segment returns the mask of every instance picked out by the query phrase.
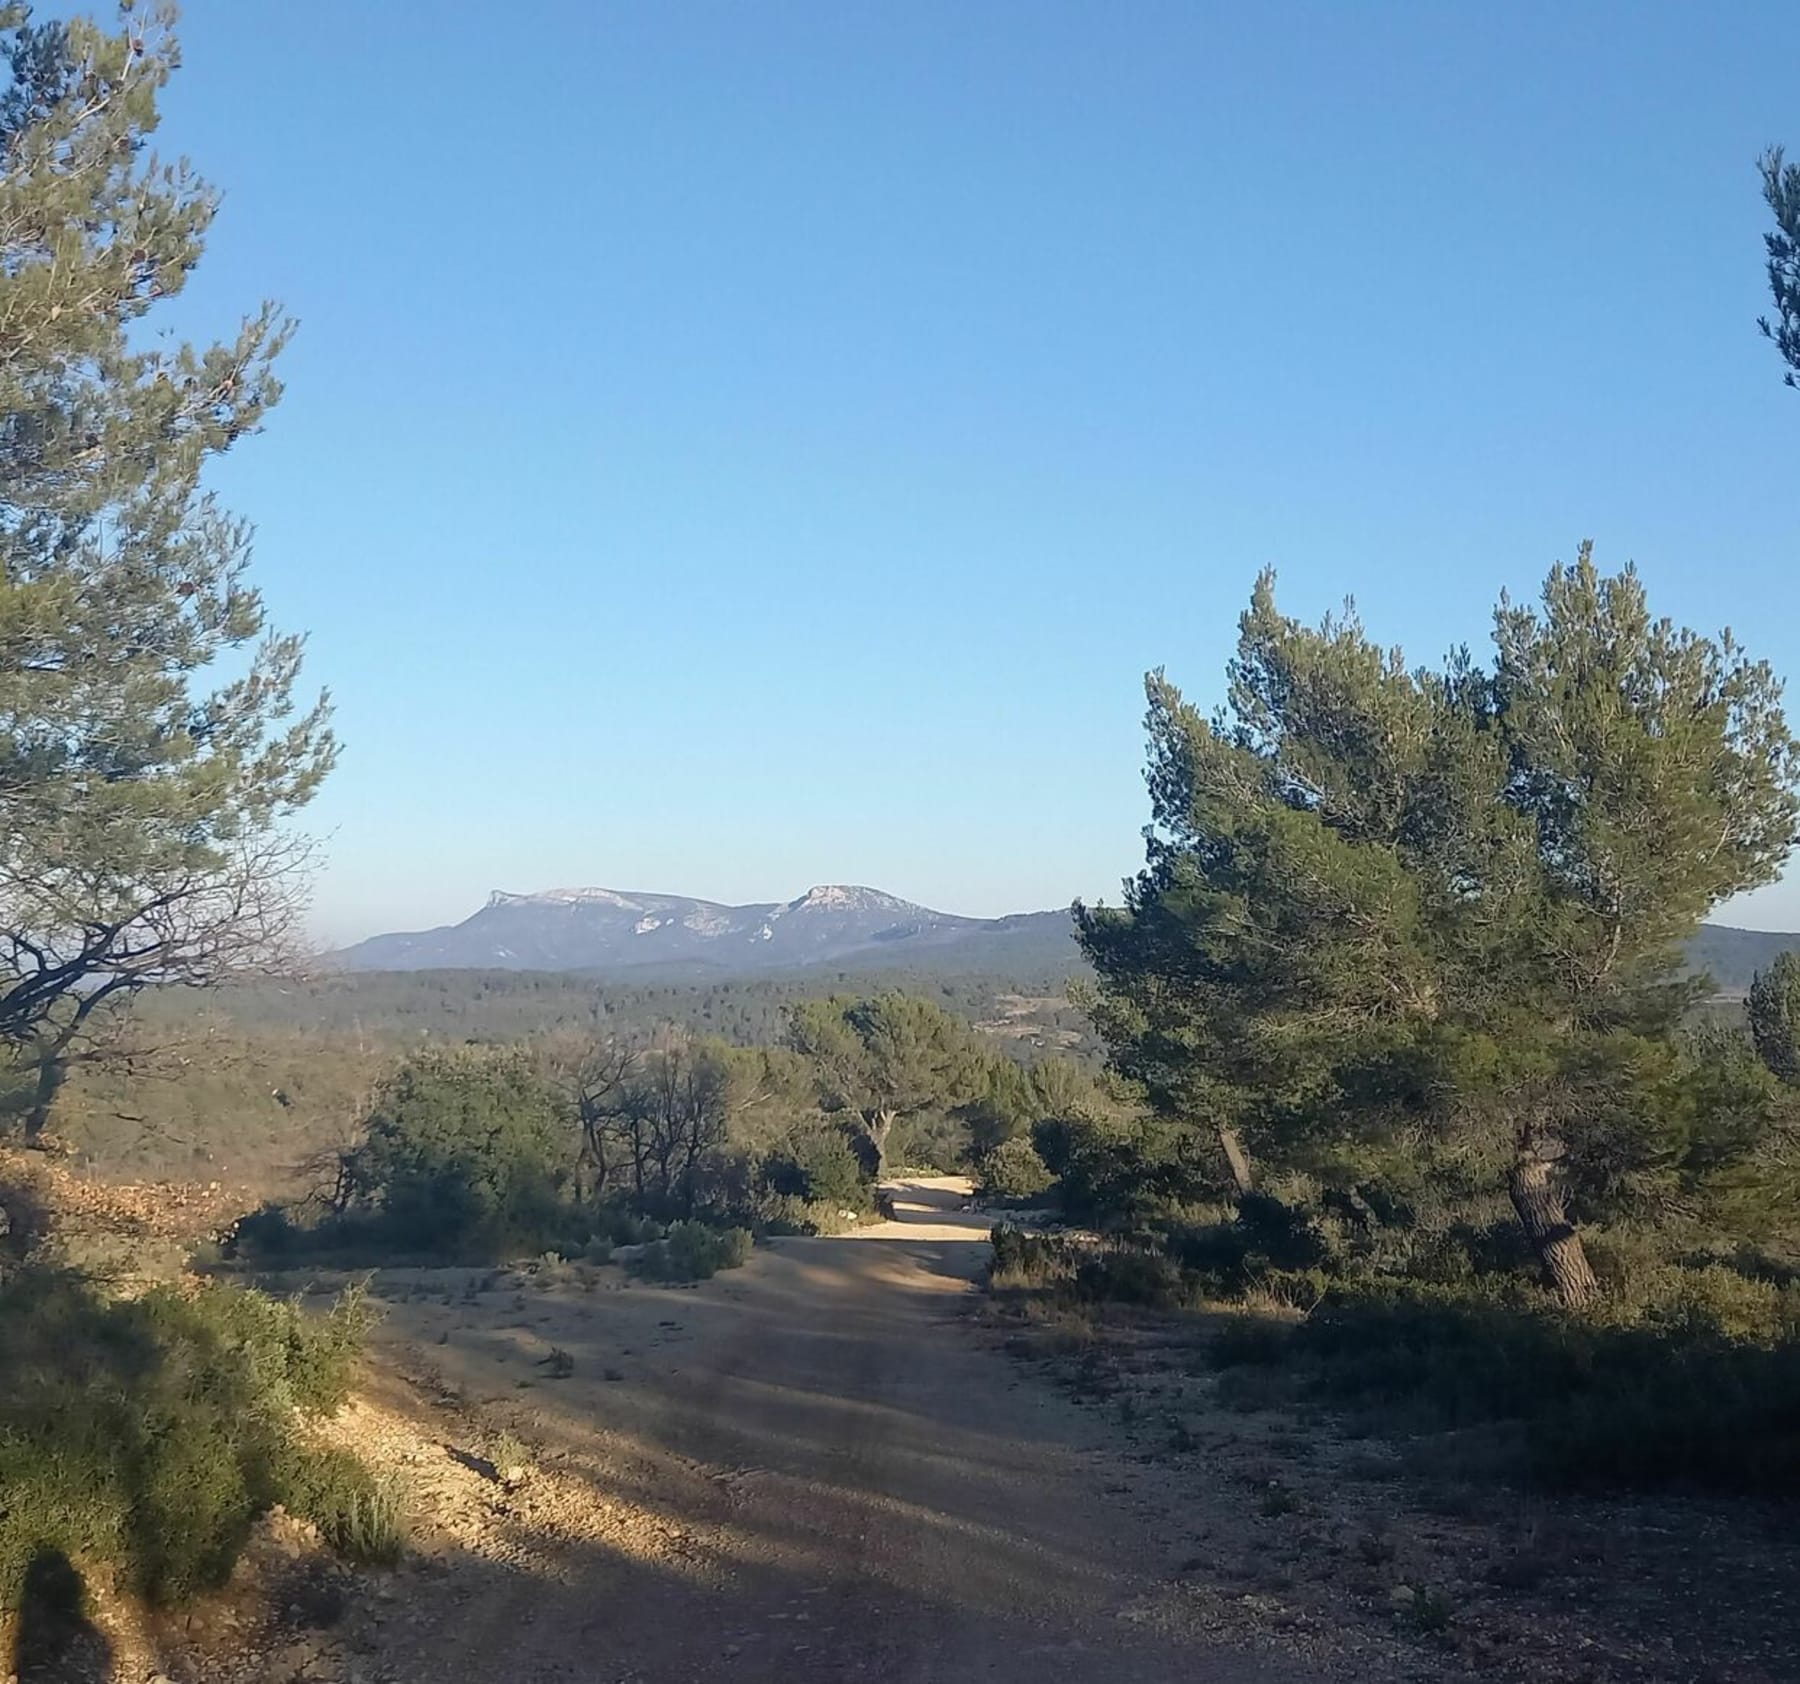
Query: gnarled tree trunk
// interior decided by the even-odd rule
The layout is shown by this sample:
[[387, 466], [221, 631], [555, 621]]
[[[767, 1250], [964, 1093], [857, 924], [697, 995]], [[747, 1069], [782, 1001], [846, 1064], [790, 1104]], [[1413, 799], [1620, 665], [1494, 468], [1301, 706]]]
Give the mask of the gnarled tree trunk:
[[898, 1113], [890, 1109], [873, 1109], [863, 1114], [865, 1136], [868, 1146], [872, 1178], [878, 1182], [884, 1178], [887, 1170], [887, 1144]]
[[1579, 1234], [1568, 1218], [1553, 1176], [1553, 1158], [1537, 1141], [1523, 1141], [1508, 1175], [1508, 1190], [1515, 1209], [1551, 1285], [1565, 1305], [1578, 1308], [1592, 1301], [1601, 1290], [1587, 1257]]

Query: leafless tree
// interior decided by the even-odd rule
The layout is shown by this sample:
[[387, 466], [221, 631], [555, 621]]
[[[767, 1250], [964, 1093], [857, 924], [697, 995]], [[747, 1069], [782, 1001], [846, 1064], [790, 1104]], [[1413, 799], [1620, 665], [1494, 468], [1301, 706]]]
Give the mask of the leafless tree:
[[22, 1108], [25, 1138], [35, 1144], [44, 1132], [53, 1100], [71, 1065], [106, 1057], [126, 1062], [152, 1054], [124, 1037], [126, 1003], [151, 987], [206, 988], [249, 977], [290, 972], [304, 953], [300, 933], [313, 861], [311, 842], [297, 835], [261, 832], [224, 855], [198, 860], [190, 869], [156, 874], [152, 880], [124, 881], [84, 867], [0, 872], [0, 1043], [10, 1047], [17, 1067], [36, 1074]]

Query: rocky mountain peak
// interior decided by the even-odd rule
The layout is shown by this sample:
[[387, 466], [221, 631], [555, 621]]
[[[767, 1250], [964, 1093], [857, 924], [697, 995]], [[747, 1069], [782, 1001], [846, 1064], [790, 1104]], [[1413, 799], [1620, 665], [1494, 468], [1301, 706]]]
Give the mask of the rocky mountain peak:
[[814, 886], [787, 905], [790, 911], [827, 910], [846, 912], [874, 911], [885, 912], [917, 912], [925, 910], [899, 898], [865, 886], [828, 884]]
[[1023, 930], [1017, 920], [978, 919], [938, 912], [865, 885], [819, 883], [794, 900], [734, 906], [688, 897], [575, 886], [520, 894], [495, 890], [484, 907], [456, 926], [373, 937], [333, 957], [347, 969], [504, 968], [626, 973], [645, 969], [688, 967], [712, 975], [872, 960], [894, 963], [990, 937], [1011, 946], [1021, 939], [1040, 940], [1056, 953], [1072, 951], [1067, 914], [1027, 915]]
[[487, 904], [491, 908], [510, 906], [571, 906], [586, 905], [607, 906], [624, 910], [641, 910], [641, 902], [615, 891], [598, 887], [567, 887], [524, 893], [517, 893], [500, 890], [492, 891]]

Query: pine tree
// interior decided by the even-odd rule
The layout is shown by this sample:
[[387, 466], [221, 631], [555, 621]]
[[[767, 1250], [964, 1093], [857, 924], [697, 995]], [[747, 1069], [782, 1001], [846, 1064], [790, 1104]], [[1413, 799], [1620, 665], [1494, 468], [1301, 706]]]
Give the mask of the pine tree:
[[170, 10], [123, 10], [115, 33], [83, 21], [32, 26], [19, 6], [0, 9], [7, 73], [0, 96], [0, 1041], [44, 1074], [30, 1123], [38, 1128], [64, 1062], [96, 1038], [108, 1004], [154, 983], [205, 985], [268, 960], [294, 929], [304, 851], [283, 822], [309, 799], [335, 757], [325, 702], [297, 699], [301, 640], [269, 631], [259, 594], [247, 581], [251, 534], [203, 489], [206, 465], [259, 426], [280, 393], [272, 368], [290, 326], [267, 304], [224, 343], [153, 343], [143, 331], [156, 306], [179, 293], [201, 258], [218, 197], [184, 162], [164, 162], [149, 149], [160, 91], [179, 62]]
[[1800, 1087], [1800, 953], [1789, 951], [1779, 954], [1768, 970], [1755, 975], [1745, 1004], [1750, 1037], [1763, 1064], [1780, 1082], [1790, 1087]]
[[1776, 221], [1775, 231], [1764, 234], [1767, 263], [1767, 276], [1776, 311], [1775, 319], [1761, 318], [1758, 324], [1764, 335], [1773, 341], [1788, 367], [1784, 382], [1800, 389], [1800, 165], [1787, 164], [1782, 148], [1770, 148], [1759, 162], [1765, 200]]
[[1141, 1083], [1161, 1113], [1301, 1168], [1327, 1171], [1377, 1141], [1417, 1154], [1448, 1146], [1501, 1180], [1551, 1283], [1572, 1304], [1597, 1290], [1569, 1206], [1571, 1189], [1594, 1201], [1681, 1162], [1682, 1142], [1707, 1131], [1664, 1126], [1659, 1087], [1677, 1079], [1669, 1047], [1692, 990], [1678, 978], [1682, 944], [1718, 900], [1774, 878], [1794, 837], [1800, 757], [1780, 711], [1778, 681], [1726, 636], [1714, 642], [1652, 618], [1634, 572], [1603, 578], [1585, 545], [1575, 565], [1551, 571], [1540, 610], [1500, 603], [1491, 669], [1460, 651], [1439, 670], [1413, 669], [1369, 640], [1352, 614], [1311, 631], [1280, 615], [1265, 574], [1243, 619], [1226, 710], [1209, 722], [1158, 672], [1148, 679], [1151, 813], [1147, 863], [1119, 909], [1077, 907], [1078, 935], [1099, 976], [1094, 1016], [1121, 1074]]
[[859, 1000], [840, 997], [799, 1002], [790, 1011], [789, 1043], [810, 1063], [822, 1108], [829, 1113], [848, 1113], [857, 1119], [877, 1178], [885, 1172], [887, 1147], [897, 1120], [929, 1110], [950, 1110], [975, 1098], [985, 1074], [981, 1051], [967, 1027], [932, 1002], [896, 992]]

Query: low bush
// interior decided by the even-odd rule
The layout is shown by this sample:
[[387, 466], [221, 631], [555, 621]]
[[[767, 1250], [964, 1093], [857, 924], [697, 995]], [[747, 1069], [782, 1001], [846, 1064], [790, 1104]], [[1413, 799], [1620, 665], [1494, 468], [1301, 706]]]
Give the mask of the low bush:
[[[40, 1170], [13, 1157], [0, 1162], [0, 1267], [24, 1263], [46, 1253], [55, 1224], [50, 1191]], [[0, 1080], [4, 1080], [4, 1065], [0, 1063]]]
[[253, 1259], [275, 1262], [313, 1248], [312, 1232], [301, 1224], [294, 1209], [281, 1202], [269, 1201], [238, 1218], [224, 1234], [220, 1242], [220, 1254], [227, 1259]]
[[1406, 1408], [1447, 1429], [1504, 1423], [1519, 1427], [1525, 1471], [1557, 1487], [1613, 1487], [1684, 1483], [1767, 1492], [1800, 1490], [1800, 1336], [1764, 1328], [1763, 1338], [1728, 1332], [1715, 1312], [1694, 1301], [1646, 1313], [1634, 1324], [1577, 1316], [1516, 1290], [1487, 1296], [1410, 1286], [1336, 1292], [1296, 1331], [1291, 1348], [1309, 1367], [1309, 1385], [1324, 1399]]
[[886, 1165], [889, 1172], [902, 1166], [944, 1174], [956, 1173], [966, 1168], [969, 1148], [969, 1131], [963, 1120], [952, 1112], [941, 1110], [927, 1110], [903, 1116], [897, 1120], [887, 1144]]
[[404, 1256], [489, 1260], [520, 1251], [577, 1251], [593, 1232], [593, 1221], [565, 1197], [573, 1148], [565, 1101], [523, 1053], [464, 1048], [415, 1052], [382, 1084], [359, 1145], [336, 1157], [329, 1190], [293, 1205], [267, 1204], [241, 1218], [220, 1245], [225, 1258], [277, 1263], [296, 1256], [360, 1256], [373, 1260]]
[[1053, 1186], [1053, 1179], [1029, 1137], [1021, 1135], [1001, 1142], [978, 1161], [978, 1190], [982, 1196], [992, 1199], [1021, 1200], [1035, 1198]]
[[[0, 1349], [6, 1352], [7, 1380], [0, 1399], [0, 1608], [16, 1605], [29, 1563], [47, 1553], [119, 1569], [125, 1583], [154, 1602], [173, 1602], [225, 1579], [257, 1516], [278, 1501], [332, 1518], [324, 1493], [347, 1491], [352, 1477], [341, 1470], [327, 1482], [298, 1430], [302, 1412], [326, 1412], [341, 1402], [367, 1318], [360, 1297], [348, 1297], [322, 1321], [259, 1293], [214, 1284], [187, 1291], [162, 1286], [130, 1302], [110, 1300], [74, 1272], [29, 1267], [0, 1285]], [[330, 1524], [326, 1533], [351, 1543], [353, 1528]]]
[[496, 1250], [528, 1240], [548, 1239], [548, 1226], [559, 1218], [559, 1193], [569, 1170], [570, 1134], [560, 1095], [523, 1055], [458, 1050], [416, 1054], [383, 1085], [355, 1159], [353, 1179], [359, 1193], [379, 1210], [398, 1245], [454, 1251]]
[[1333, 1260], [1330, 1241], [1312, 1208], [1261, 1191], [1244, 1195], [1234, 1207], [1166, 1220], [1150, 1234], [1189, 1277], [1192, 1294], [1225, 1300], [1253, 1292], [1303, 1306], [1319, 1295], [1317, 1289], [1308, 1294], [1302, 1283], [1316, 1276], [1322, 1282], [1324, 1265]]
[[1155, 1247], [1113, 1244], [1098, 1247], [1053, 1234], [1037, 1234], [1002, 1225], [990, 1231], [994, 1254], [988, 1279], [992, 1290], [1045, 1292], [1066, 1303], [1116, 1302], [1156, 1308], [1182, 1307], [1194, 1301], [1191, 1281], [1171, 1258]]
[[758, 1235], [781, 1237], [835, 1235], [847, 1232], [858, 1226], [869, 1213], [867, 1206], [812, 1202], [780, 1195], [768, 1195], [758, 1200], [754, 1215], [752, 1231]]
[[614, 1246], [646, 1245], [662, 1239], [667, 1231], [667, 1225], [635, 1209], [622, 1198], [609, 1198], [597, 1208], [595, 1219], [598, 1231]]
[[[1374, 1411], [1387, 1429], [1414, 1435], [1421, 1459], [1447, 1454], [1479, 1465], [1479, 1477], [1528, 1477], [1558, 1488], [1629, 1488], [1673, 1484], [1753, 1491], [1800, 1491], [1800, 1280], [1783, 1259], [1745, 1248], [1675, 1259], [1649, 1235], [1596, 1236], [1591, 1249], [1608, 1294], [1587, 1312], [1566, 1311], [1543, 1290], [1503, 1224], [1475, 1223], [1424, 1233], [1404, 1260], [1348, 1245], [1329, 1203], [1300, 1192], [1247, 1194], [1231, 1210], [1185, 1215], [1167, 1204], [1158, 1220], [1100, 1247], [996, 1228], [991, 1283], [998, 1290], [1032, 1290], [1061, 1305], [1110, 1301], [1164, 1310], [1221, 1302], [1242, 1307], [1213, 1329], [1212, 1357], [1228, 1374], [1227, 1400], [1259, 1408], [1302, 1396]], [[1069, 1162], [1130, 1152], [1131, 1147], [1057, 1138], [1045, 1142]]]
[[1150, 1308], [1179, 1308], [1193, 1303], [1195, 1295], [1192, 1282], [1175, 1260], [1156, 1248], [1131, 1248], [1103, 1250], [1085, 1259], [1076, 1270], [1076, 1286], [1081, 1295], [1091, 1300], [1110, 1301]]
[[843, 1129], [822, 1117], [791, 1127], [780, 1145], [766, 1154], [755, 1168], [756, 1192], [763, 1198], [789, 1199], [805, 1204], [862, 1212], [869, 1208], [870, 1192], [860, 1161]]
[[281, 1464], [281, 1498], [288, 1511], [314, 1524], [329, 1547], [349, 1561], [370, 1565], [393, 1565], [403, 1553], [407, 1535], [406, 1506], [402, 1489], [394, 1479], [379, 1479], [352, 1453], [339, 1449], [315, 1449], [294, 1445]]
[[754, 1242], [749, 1230], [740, 1228], [716, 1229], [697, 1222], [678, 1222], [671, 1225], [665, 1237], [647, 1245], [635, 1262], [634, 1272], [648, 1280], [682, 1283], [704, 1281], [720, 1270], [740, 1267], [749, 1260]]
[[1219, 1190], [1211, 1165], [1203, 1160], [1184, 1131], [1145, 1118], [1131, 1124], [1054, 1117], [1033, 1125], [1031, 1141], [1049, 1173], [1057, 1179], [1061, 1205], [1070, 1219], [1110, 1231], [1135, 1232], [1216, 1198]]
[[1036, 1291], [1072, 1287], [1082, 1253], [1070, 1242], [1057, 1236], [1038, 1234], [998, 1224], [990, 1232], [993, 1255], [989, 1268], [989, 1286], [996, 1291]]

